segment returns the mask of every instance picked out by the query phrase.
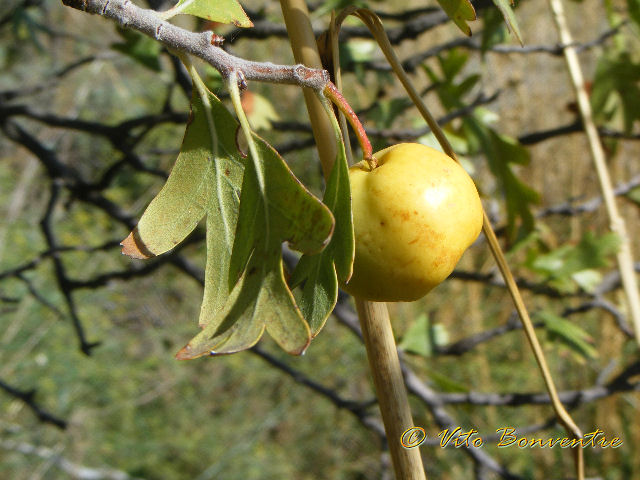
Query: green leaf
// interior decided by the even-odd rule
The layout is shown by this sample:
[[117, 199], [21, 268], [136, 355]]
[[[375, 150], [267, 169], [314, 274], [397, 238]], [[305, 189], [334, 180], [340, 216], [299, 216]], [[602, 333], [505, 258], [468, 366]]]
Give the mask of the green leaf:
[[627, 6], [629, 15], [635, 24], [640, 28], [640, 0], [627, 0]]
[[398, 345], [398, 348], [406, 352], [411, 353], [425, 357], [431, 356], [433, 352], [431, 331], [431, 325], [428, 317], [425, 313], [421, 313], [414, 321], [402, 338]]
[[[258, 136], [254, 135], [254, 145], [257, 158], [247, 158], [245, 166], [235, 236], [229, 267], [228, 284], [231, 292], [220, 311], [212, 311], [201, 323], [204, 327], [203, 331], [189, 342], [176, 356], [180, 359], [189, 359], [204, 355], [231, 353], [249, 348], [257, 342], [265, 329], [283, 349], [293, 354], [302, 354], [311, 340], [310, 330], [285, 282], [281, 253], [282, 242], [287, 241], [292, 248], [307, 253], [315, 253], [325, 247], [334, 229], [334, 221], [330, 210], [304, 188], [275, 150]], [[265, 192], [260, 192], [257, 167], [264, 177]]]
[[635, 122], [640, 119], [640, 63], [634, 63], [628, 51], [611, 56], [604, 55], [598, 62], [591, 90], [591, 103], [596, 119], [601, 122], [611, 122], [615, 116], [619, 116], [625, 132], [630, 133]]
[[483, 29], [481, 33], [481, 51], [483, 55], [492, 47], [505, 41], [506, 37], [506, 31], [501, 12], [496, 9], [485, 9], [482, 17], [483, 23]]
[[440, 391], [451, 393], [456, 392], [468, 392], [469, 388], [467, 384], [453, 380], [450, 374], [444, 374], [430, 368], [427, 374], [429, 378], [436, 388]]
[[236, 236], [238, 240], [234, 245], [231, 263], [231, 278], [237, 278], [248, 261], [252, 250], [260, 245], [266, 245], [269, 237], [277, 238], [278, 244], [287, 241], [292, 249], [305, 253], [317, 253], [327, 245], [334, 228], [334, 220], [330, 210], [311, 194], [295, 177], [279, 154], [261, 138], [254, 136], [264, 170], [269, 223], [267, 228], [262, 200], [252, 162], [247, 163], [247, 172], [243, 181], [240, 211]]
[[509, 29], [514, 35], [517, 39], [520, 44], [523, 45], [522, 37], [518, 25], [517, 20], [513, 11], [511, 7], [513, 4], [513, 0], [511, 3], [507, 0], [493, 0], [494, 3], [499, 10], [502, 14], [504, 18], [505, 22]]
[[438, 0], [438, 2], [443, 9], [465, 35], [470, 36], [471, 34], [471, 29], [467, 23], [467, 21], [472, 21], [476, 19], [476, 12], [469, 0]]
[[[196, 226], [203, 217], [207, 214], [207, 258], [203, 304], [201, 308], [200, 323], [213, 312], [218, 311], [227, 299], [231, 288], [228, 281], [229, 263], [233, 245], [243, 171], [242, 159], [235, 144], [235, 120], [213, 94], [208, 93], [207, 106], [194, 88], [190, 118], [178, 158], [164, 187], [148, 206], [138, 224], [123, 242], [123, 253], [134, 258], [147, 258], [164, 253], [178, 245]], [[210, 123], [214, 117], [218, 121]]]
[[239, 3], [235, 0], [180, 0], [170, 11], [172, 15], [181, 14], [189, 14], [211, 21], [227, 24], [231, 23], [238, 27], [253, 27], [252, 23]]
[[[334, 227], [333, 217], [329, 209], [309, 193], [291, 172], [277, 152], [259, 137], [255, 136], [257, 163], [253, 158], [243, 159], [236, 146], [237, 121], [214, 95], [206, 90], [198, 77], [192, 101], [191, 114], [179, 157], [164, 187], [148, 207], [136, 228], [123, 242], [123, 253], [139, 258], [146, 258], [166, 252], [183, 240], [195, 227], [203, 216], [207, 214], [207, 260], [204, 297], [199, 322], [203, 331], [178, 353], [177, 358], [185, 359], [211, 353], [230, 353], [249, 348], [257, 342], [265, 329], [287, 352], [301, 354], [310, 342], [310, 331], [285, 281], [281, 253], [282, 242], [289, 241], [292, 247], [306, 253], [318, 252], [327, 244]], [[260, 166], [265, 179], [267, 204], [263, 200], [257, 184], [256, 164]]]
[[513, 243], [520, 237], [525, 236], [533, 230], [535, 221], [531, 209], [531, 205], [539, 201], [539, 194], [519, 179], [513, 170], [512, 165], [527, 165], [530, 159], [528, 151], [514, 139], [498, 133], [481, 122], [475, 114], [473, 117], [464, 120], [463, 127], [471, 144], [474, 140], [486, 156], [490, 170], [498, 180], [504, 196], [507, 210], [507, 233], [509, 240]]
[[543, 276], [543, 279], [561, 291], [572, 292], [576, 290], [576, 284], [587, 291], [593, 290], [600, 278], [595, 269], [608, 266], [611, 262], [610, 257], [617, 252], [619, 245], [619, 237], [613, 233], [608, 233], [599, 237], [595, 236], [592, 232], [586, 232], [577, 245], [564, 245], [548, 253], [535, 255], [530, 253], [527, 265], [530, 269]]
[[322, 328], [335, 305], [338, 297], [338, 282], [344, 283], [350, 278], [355, 250], [355, 244], [352, 217], [349, 178], [347, 161], [337, 122], [333, 122], [338, 146], [338, 153], [326, 187], [323, 201], [332, 212], [336, 222], [335, 231], [329, 244], [321, 253], [314, 255], [304, 255], [297, 264], [290, 280], [292, 288], [304, 283], [299, 302], [300, 307], [311, 328], [312, 335], [316, 336]]
[[637, 204], [640, 205], [640, 187], [636, 187], [629, 191], [626, 195], [626, 197]]
[[464, 78], [461, 82], [456, 82], [456, 77], [462, 70], [467, 63], [469, 55], [461, 49], [453, 49], [447, 54], [438, 56], [441, 75], [438, 74], [427, 65], [423, 65], [424, 70], [430, 78], [431, 81], [437, 85], [437, 93], [440, 100], [443, 105], [447, 110], [451, 110], [464, 107], [463, 97], [477, 84], [480, 79], [480, 75], [474, 74]]
[[561, 342], [583, 358], [594, 359], [599, 355], [593, 345], [593, 340], [591, 336], [581, 328], [574, 323], [567, 320], [549, 311], [542, 311], [536, 314], [536, 317], [543, 321], [551, 339], [557, 340]]
[[367, 116], [368, 120], [375, 122], [375, 124], [383, 128], [386, 128], [393, 124], [394, 120], [408, 110], [409, 107], [413, 106], [413, 102], [404, 96], [399, 98], [387, 99], [381, 99], [377, 101]]
[[[220, 233], [227, 248], [232, 246], [235, 221], [230, 220], [237, 208], [237, 197], [242, 176], [241, 158], [235, 146], [235, 130], [232, 123], [216, 122], [218, 155], [211, 155], [215, 150], [204, 106], [199, 96], [194, 92], [191, 105], [190, 122], [187, 127], [178, 158], [166, 183], [147, 208], [136, 227], [123, 242], [123, 253], [134, 258], [149, 258], [169, 251], [181, 242], [194, 229], [205, 214], [210, 213], [220, 218], [219, 224], [225, 226]], [[213, 116], [233, 121], [232, 117], [218, 101], [212, 102]]]
[[304, 352], [311, 338], [308, 326], [302, 317], [286, 284], [284, 278], [279, 244], [264, 252], [254, 251], [247, 268], [231, 293], [223, 309], [207, 323], [201, 333], [196, 336], [175, 356], [179, 359], [192, 359], [204, 355], [225, 354], [234, 353], [249, 348], [257, 343], [266, 328], [270, 334], [283, 349], [293, 354], [300, 354]]

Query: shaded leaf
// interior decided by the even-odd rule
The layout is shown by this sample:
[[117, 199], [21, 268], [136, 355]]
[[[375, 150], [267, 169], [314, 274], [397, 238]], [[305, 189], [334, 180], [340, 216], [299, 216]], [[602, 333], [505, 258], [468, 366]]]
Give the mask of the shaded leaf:
[[[198, 95], [194, 93], [191, 106], [190, 122], [187, 127], [178, 158], [165, 185], [146, 209], [138, 224], [123, 243], [122, 253], [135, 258], [149, 258], [169, 251], [182, 241], [193, 230], [208, 211], [215, 215], [221, 215], [219, 224], [226, 225], [222, 233], [227, 247], [233, 245], [233, 232], [236, 224], [229, 219], [237, 208], [237, 194], [233, 190], [239, 190], [242, 168], [240, 156], [235, 146], [235, 130], [232, 123], [216, 122], [219, 155], [212, 157], [214, 147], [204, 105]], [[218, 101], [212, 102], [213, 115], [221, 119], [234, 120]]]
[[120, 27], [115, 28], [123, 41], [121, 42], [112, 44], [111, 48], [125, 54], [146, 67], [154, 71], [159, 72], [161, 68], [159, 57], [162, 47], [157, 41], [132, 29]]
[[405, 97], [399, 97], [401, 98], [383, 99], [377, 101], [367, 116], [368, 120], [375, 122], [375, 124], [383, 128], [385, 128], [393, 124], [395, 119], [409, 109], [414, 104], [411, 100]]
[[425, 313], [421, 313], [414, 321], [402, 338], [398, 345], [398, 348], [404, 351], [426, 357], [431, 356], [433, 352], [432, 344], [431, 331], [430, 333], [431, 325], [428, 317]]
[[258, 151], [262, 157], [268, 205], [269, 226], [267, 228], [262, 200], [260, 196], [256, 173], [252, 162], [247, 162], [247, 174], [243, 181], [240, 211], [236, 236], [238, 240], [234, 245], [231, 263], [231, 278], [237, 278], [246, 264], [253, 249], [267, 243], [267, 236], [277, 238], [280, 243], [287, 241], [292, 249], [305, 253], [317, 253], [327, 245], [334, 228], [334, 220], [330, 210], [309, 192], [295, 177], [280, 155], [263, 140], [255, 135]]
[[592, 359], [598, 356], [597, 351], [593, 345], [593, 340], [591, 336], [576, 324], [565, 319], [549, 311], [543, 311], [536, 314], [536, 317], [543, 321], [546, 329], [551, 340], [558, 340], [582, 357]]
[[607, 122], [614, 120], [614, 116], [620, 116], [623, 128], [628, 134], [632, 131], [634, 122], [640, 119], [640, 63], [635, 63], [627, 51], [613, 56], [602, 56], [598, 62], [591, 90], [591, 103], [596, 119]]
[[640, 0], [627, 0], [627, 7], [629, 15], [635, 24], [640, 27]]
[[172, 14], [189, 14], [211, 21], [227, 24], [231, 23], [239, 27], [252, 27], [253, 24], [237, 0], [180, 0], [171, 10]]
[[303, 314], [310, 326], [313, 337], [319, 333], [336, 304], [338, 296], [338, 282], [345, 283], [351, 276], [355, 248], [348, 167], [344, 148], [336, 121], [334, 125], [338, 147], [338, 154], [325, 188], [324, 202], [332, 212], [336, 222], [334, 233], [329, 244], [320, 254], [303, 256], [297, 264], [290, 281], [292, 288], [304, 283], [299, 302]]
[[440, 5], [447, 14], [465, 35], [470, 36], [471, 34], [471, 29], [467, 23], [467, 21], [472, 21], [476, 19], [476, 12], [469, 0], [437, 0]]
[[505, 199], [505, 203], [507, 211], [507, 230], [508, 238], [513, 242], [531, 232], [534, 227], [534, 219], [531, 206], [539, 201], [539, 194], [518, 178], [511, 165], [527, 165], [530, 159], [529, 152], [514, 139], [498, 133], [484, 124], [475, 116], [463, 122], [463, 129], [471, 140], [477, 142], [480, 149], [485, 154], [491, 171], [498, 180]]
[[441, 373], [433, 369], [429, 369], [427, 373], [429, 378], [433, 384], [439, 391], [451, 393], [458, 392], [467, 392], [470, 390], [467, 384], [454, 380], [450, 374]]
[[505, 41], [506, 35], [505, 23], [503, 21], [503, 16], [499, 10], [489, 8], [484, 10], [482, 19], [483, 21], [483, 29], [481, 33], [481, 51], [483, 55], [492, 47]]
[[514, 12], [512, 8], [513, 2], [509, 2], [508, 0], [493, 0], [493, 2], [496, 6], [503, 16], [506, 24], [510, 31], [517, 39], [520, 44], [523, 45], [523, 41], [516, 18]]
[[636, 187], [627, 193], [626, 196], [628, 198], [637, 204], [640, 205], [640, 187]]
[[244, 350], [256, 344], [266, 328], [270, 334], [283, 349], [293, 354], [302, 354], [310, 341], [309, 328], [297, 308], [292, 295], [285, 284], [279, 244], [265, 253], [255, 251], [246, 270], [232, 291], [223, 309], [207, 323], [201, 333], [196, 336], [175, 356], [179, 359], [192, 359], [203, 355], [226, 354]]
[[[255, 137], [260, 166], [266, 181], [266, 206], [257, 185], [257, 176], [253, 159], [242, 159], [236, 145], [237, 121], [215, 96], [198, 83], [192, 101], [190, 121], [187, 127], [180, 154], [166, 184], [146, 210], [136, 228], [123, 243], [123, 253], [140, 258], [147, 258], [170, 250], [191, 232], [203, 216], [207, 214], [207, 261], [204, 296], [199, 321], [204, 330], [176, 355], [182, 360], [210, 353], [230, 353], [248, 348], [255, 344], [266, 329], [287, 352], [301, 354], [310, 342], [310, 332], [285, 281], [281, 255], [281, 243], [288, 240], [293, 248], [308, 253], [318, 252], [327, 244], [334, 227], [333, 217], [329, 209], [309, 193], [291, 172], [280, 156], [262, 139]], [[204, 100], [197, 92], [204, 91]]]

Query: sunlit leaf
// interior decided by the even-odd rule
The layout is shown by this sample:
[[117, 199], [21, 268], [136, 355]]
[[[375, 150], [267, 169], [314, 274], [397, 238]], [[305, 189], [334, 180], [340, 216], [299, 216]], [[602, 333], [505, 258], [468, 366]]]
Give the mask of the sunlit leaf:
[[242, 105], [253, 130], [267, 130], [271, 129], [271, 122], [276, 121], [280, 119], [276, 110], [270, 100], [263, 96], [254, 92], [247, 90], [242, 94]]
[[252, 23], [237, 0], [181, 0], [170, 10], [174, 14], [189, 14], [211, 21], [227, 24], [231, 23], [239, 27], [253, 27]]
[[471, 36], [471, 29], [467, 23], [467, 21], [472, 21], [476, 19], [476, 12], [469, 0], [438, 0], [438, 2], [443, 9], [465, 35]]
[[512, 8], [513, 2], [509, 2], [509, 0], [493, 0], [494, 3], [499, 10], [502, 14], [507, 25], [509, 29], [514, 35], [517, 39], [520, 44], [524, 44], [522, 38], [514, 12]]
[[611, 256], [615, 254], [619, 247], [619, 237], [612, 232], [598, 237], [591, 232], [586, 232], [577, 245], [565, 245], [543, 254], [530, 253], [527, 265], [530, 269], [543, 276], [544, 281], [548, 282], [560, 291], [571, 292], [576, 290], [576, 285], [588, 291], [596, 287], [600, 278], [595, 269], [608, 266], [611, 262]]
[[421, 313], [414, 321], [404, 335], [398, 345], [398, 348], [404, 351], [425, 357], [432, 356], [432, 351], [431, 324], [428, 317], [425, 313]]

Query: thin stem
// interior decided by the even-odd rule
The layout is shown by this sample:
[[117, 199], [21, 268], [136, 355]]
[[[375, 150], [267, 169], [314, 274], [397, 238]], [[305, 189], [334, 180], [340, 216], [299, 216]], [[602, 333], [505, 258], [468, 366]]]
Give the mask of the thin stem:
[[[483, 210], [483, 231], [489, 244], [491, 251], [502, 274], [522, 323], [528, 341], [532, 349], [551, 400], [553, 408], [560, 422], [572, 437], [581, 439], [582, 433], [569, 414], [559, 399], [555, 385], [527, 310], [512, 273], [486, 213]], [[458, 161], [454, 150], [437, 122], [431, 114], [410, 81], [388, 39], [381, 21], [372, 11], [365, 9], [357, 9], [350, 12], [360, 18], [370, 30], [409, 95], [416, 105], [447, 155]], [[583, 453], [581, 449], [575, 449], [576, 466], [579, 479], [584, 477], [583, 464]]]
[[363, 157], [373, 171], [377, 166], [377, 161], [373, 156], [371, 144], [364, 128], [358, 117], [354, 111], [338, 89], [330, 80], [326, 85], [323, 91], [326, 97], [332, 101], [344, 115], [354, 130], [363, 151]]
[[582, 122], [588, 139], [594, 165], [598, 176], [606, 210], [609, 218], [611, 231], [617, 234], [620, 239], [620, 247], [617, 256], [618, 265], [629, 308], [629, 313], [635, 332], [636, 341], [640, 346], [640, 296], [634, 268], [634, 264], [629, 237], [624, 220], [619, 213], [615, 199], [615, 194], [611, 181], [606, 163], [605, 154], [594, 122], [588, 95], [585, 89], [585, 84], [575, 47], [573, 47], [573, 39], [567, 24], [561, 0], [550, 0], [550, 4], [562, 44], [566, 45], [564, 52], [566, 62], [577, 99]]
[[[236, 71], [232, 71], [227, 78], [227, 87], [229, 91], [231, 100], [242, 130], [246, 138], [250, 154], [263, 203], [265, 218], [266, 237], [269, 238], [270, 223], [268, 211], [269, 211], [265, 177], [261, 157], [258, 152], [252, 130], [242, 105], [240, 93], [238, 85], [238, 76]], [[249, 172], [244, 174], [250, 174]]]

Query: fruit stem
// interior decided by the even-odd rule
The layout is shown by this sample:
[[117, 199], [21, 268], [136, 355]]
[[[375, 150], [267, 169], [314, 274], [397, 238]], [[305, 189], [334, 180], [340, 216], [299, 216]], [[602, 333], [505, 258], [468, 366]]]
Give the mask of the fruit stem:
[[359, 143], [363, 151], [363, 157], [373, 171], [377, 166], [377, 160], [373, 156], [372, 147], [365, 130], [358, 117], [347, 101], [332, 81], [328, 81], [322, 93], [345, 115], [345, 117], [352, 127], [357, 137]]

